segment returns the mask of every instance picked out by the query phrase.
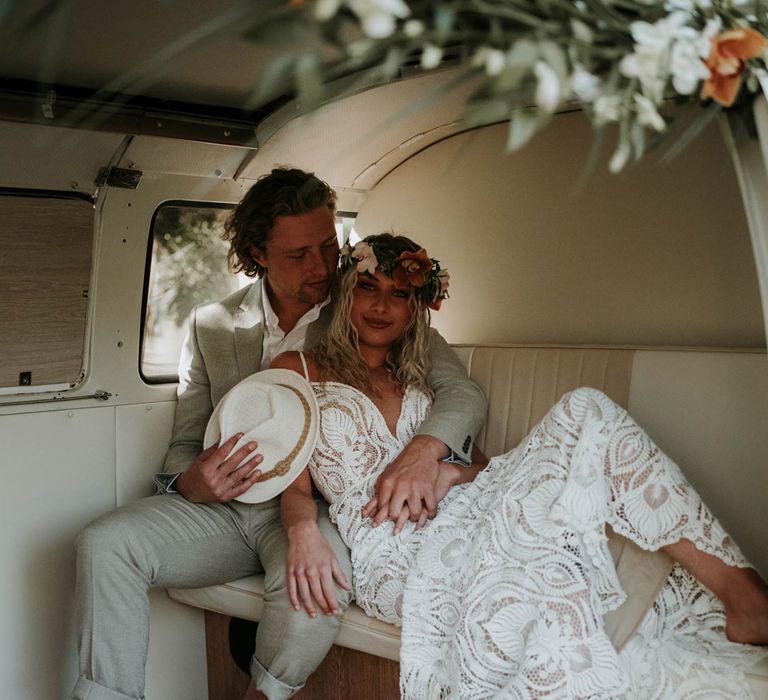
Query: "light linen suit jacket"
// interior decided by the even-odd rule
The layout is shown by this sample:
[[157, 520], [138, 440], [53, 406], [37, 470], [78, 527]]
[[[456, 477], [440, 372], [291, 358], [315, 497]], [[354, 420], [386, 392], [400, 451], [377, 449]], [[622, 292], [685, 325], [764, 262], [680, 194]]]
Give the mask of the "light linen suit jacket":
[[[214, 408], [228, 390], [244, 378], [260, 370], [263, 334], [262, 281], [257, 281], [220, 301], [200, 305], [193, 310], [179, 365], [178, 402], [171, 442], [164, 462], [164, 472], [183, 472], [201, 451], [206, 426]], [[435, 400], [429, 416], [418, 432], [436, 437], [446, 444], [457, 454], [470, 461], [472, 439], [482, 426], [486, 417], [486, 402], [481, 390], [470, 380], [454, 352], [437, 332], [432, 329], [429, 349], [431, 365], [429, 384], [435, 392]], [[319, 318], [308, 327], [306, 348], [311, 349], [321, 339], [327, 328], [333, 311], [333, 304], [328, 304], [321, 311]]]

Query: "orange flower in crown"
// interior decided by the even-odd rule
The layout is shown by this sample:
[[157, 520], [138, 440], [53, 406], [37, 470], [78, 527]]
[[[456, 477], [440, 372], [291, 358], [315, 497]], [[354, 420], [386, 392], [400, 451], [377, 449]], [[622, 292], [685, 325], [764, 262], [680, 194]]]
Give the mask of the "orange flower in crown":
[[427, 281], [427, 273], [432, 270], [433, 264], [425, 249], [422, 248], [415, 252], [404, 252], [399, 255], [393, 267], [391, 277], [397, 285], [402, 286], [409, 284], [415, 287], [423, 287]]
[[701, 99], [711, 98], [725, 107], [731, 106], [735, 100], [741, 84], [741, 77], [748, 59], [759, 57], [768, 45], [768, 39], [758, 32], [749, 28], [728, 29], [713, 37], [710, 54], [705, 62], [710, 71], [710, 77], [704, 82], [700, 95]]

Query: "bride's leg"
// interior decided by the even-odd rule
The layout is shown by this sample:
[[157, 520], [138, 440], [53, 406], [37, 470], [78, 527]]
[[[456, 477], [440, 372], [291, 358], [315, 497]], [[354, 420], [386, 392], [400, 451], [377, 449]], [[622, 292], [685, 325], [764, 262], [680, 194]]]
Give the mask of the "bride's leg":
[[[604, 455], [603, 472], [610, 485], [610, 523], [614, 529], [646, 549], [663, 549], [723, 602], [726, 614], [726, 634], [731, 641], [754, 644], [768, 644], [768, 586], [747, 562], [679, 469], [652, 441], [630, 416], [601, 392], [593, 389], [578, 389], [562, 399], [561, 406], [572, 423], [573, 438], [587, 446], [582, 451], [589, 460], [590, 446], [599, 446]], [[570, 470], [579, 469], [578, 448], [571, 453]]]
[[726, 634], [729, 640], [747, 644], [768, 644], [768, 586], [754, 569], [731, 566], [714, 556], [698, 550], [690, 540], [683, 539], [661, 548], [720, 599], [725, 607], [726, 619]]

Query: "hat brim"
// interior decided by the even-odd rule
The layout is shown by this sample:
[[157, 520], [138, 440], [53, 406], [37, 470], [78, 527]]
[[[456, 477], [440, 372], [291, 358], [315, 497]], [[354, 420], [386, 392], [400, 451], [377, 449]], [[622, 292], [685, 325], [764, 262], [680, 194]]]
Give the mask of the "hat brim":
[[[250, 489], [234, 499], [246, 503], [258, 503], [270, 500], [284, 491], [302, 472], [308, 463], [316, 444], [319, 428], [319, 410], [317, 400], [310, 384], [302, 375], [288, 369], [268, 369], [251, 375], [234, 386], [221, 400], [214, 410], [206, 428], [204, 439], [204, 449], [215, 444], [219, 436], [223, 442], [238, 432], [245, 433], [232, 450], [231, 454], [250, 441], [259, 442], [261, 426], [240, 424], [231, 416], [238, 415], [237, 406], [263, 398], [263, 384], [275, 384], [293, 388], [304, 400], [303, 405], [309, 408], [305, 434], [286, 472], [279, 475], [270, 474], [274, 466], [266, 460], [257, 467], [262, 473], [262, 480], [255, 483]], [[228, 409], [226, 413], [229, 418], [222, 422], [222, 409], [226, 405]], [[258, 447], [254, 454], [259, 454]]]

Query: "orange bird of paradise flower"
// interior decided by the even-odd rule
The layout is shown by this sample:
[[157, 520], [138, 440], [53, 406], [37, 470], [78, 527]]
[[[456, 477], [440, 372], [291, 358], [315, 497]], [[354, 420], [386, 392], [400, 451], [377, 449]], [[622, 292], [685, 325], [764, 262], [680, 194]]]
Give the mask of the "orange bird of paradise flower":
[[394, 269], [392, 273], [392, 278], [397, 285], [403, 285], [410, 284], [415, 287], [421, 287], [428, 281], [426, 276], [433, 264], [425, 249], [423, 248], [415, 252], [402, 252], [395, 262], [399, 263]]
[[700, 95], [701, 99], [711, 98], [725, 107], [731, 106], [735, 100], [741, 84], [741, 78], [747, 60], [759, 56], [768, 46], [768, 39], [755, 30], [747, 28], [728, 29], [713, 37], [710, 54], [705, 63], [710, 70], [710, 77], [704, 82]]

